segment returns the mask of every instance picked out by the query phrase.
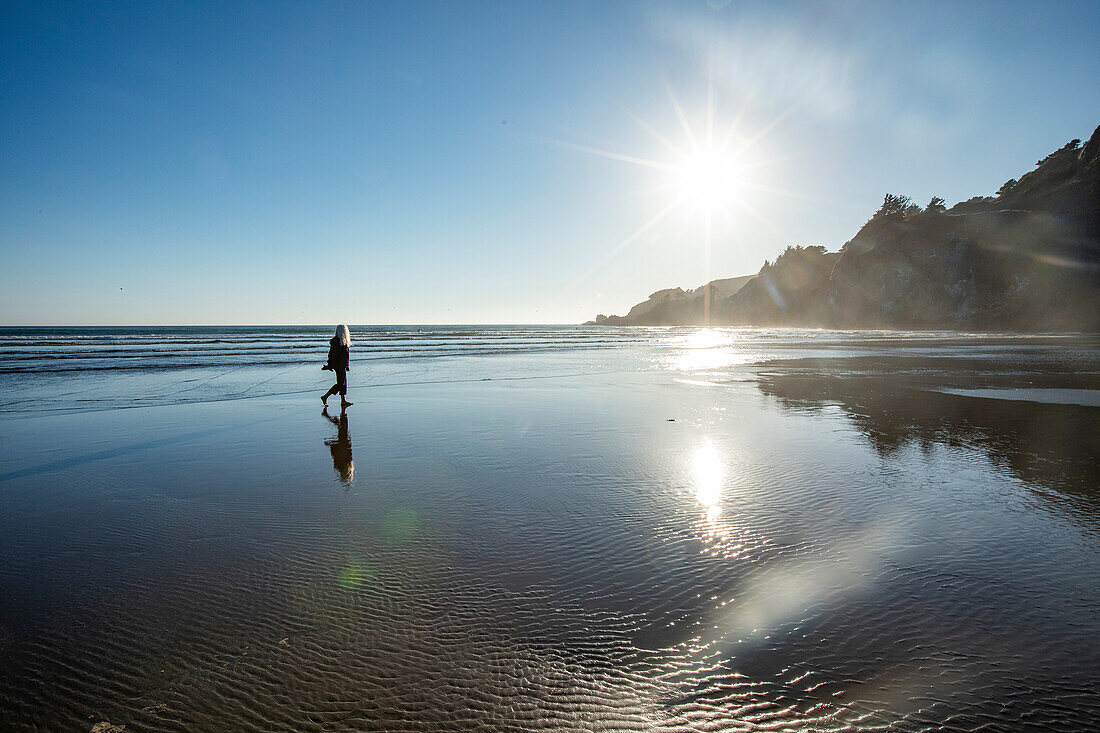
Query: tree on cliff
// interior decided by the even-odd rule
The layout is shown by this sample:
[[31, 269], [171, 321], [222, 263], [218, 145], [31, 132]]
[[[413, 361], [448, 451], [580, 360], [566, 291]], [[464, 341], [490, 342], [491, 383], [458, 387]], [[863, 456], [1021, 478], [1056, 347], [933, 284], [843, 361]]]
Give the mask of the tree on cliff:
[[1058, 150], [1051, 153], [1036, 163], [1037, 167], [1053, 159], [1064, 154], [1075, 151], [1079, 148], [1081, 141], [1080, 139], [1075, 138]]
[[911, 199], [907, 196], [896, 196], [889, 193], [885, 195], [883, 203], [873, 216], [872, 219], [891, 218], [903, 218], [905, 210], [911, 203]]
[[920, 206], [913, 203], [909, 197], [905, 196], [886, 194], [883, 203], [871, 219], [873, 220], [892, 219], [903, 220], [907, 220], [920, 213], [922, 210]]

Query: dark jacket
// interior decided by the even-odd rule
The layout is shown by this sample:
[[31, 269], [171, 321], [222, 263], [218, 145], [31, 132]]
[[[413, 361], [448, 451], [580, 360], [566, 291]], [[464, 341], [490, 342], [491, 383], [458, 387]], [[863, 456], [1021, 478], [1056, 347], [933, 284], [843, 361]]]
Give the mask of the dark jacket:
[[330, 341], [330, 347], [327, 359], [327, 364], [333, 371], [349, 371], [350, 351], [348, 347], [344, 345], [340, 339], [334, 336]]

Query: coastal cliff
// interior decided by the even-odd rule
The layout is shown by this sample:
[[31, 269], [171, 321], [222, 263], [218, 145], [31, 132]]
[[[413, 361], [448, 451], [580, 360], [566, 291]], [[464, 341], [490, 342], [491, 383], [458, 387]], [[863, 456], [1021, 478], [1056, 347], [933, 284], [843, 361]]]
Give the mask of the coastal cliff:
[[625, 316], [606, 316], [601, 314], [586, 325], [641, 325], [656, 326], [679, 325], [703, 325], [706, 321], [705, 303], [708, 296], [712, 307], [740, 291], [755, 275], [713, 280], [695, 289], [685, 290], [679, 287], [661, 290], [651, 294], [647, 300], [633, 306]]
[[756, 275], [710, 282], [709, 319], [706, 312], [707, 286], [687, 291], [677, 288], [658, 291], [623, 316], [598, 316], [592, 325], [739, 325], [862, 328], [970, 328], [994, 330], [1100, 330], [1100, 126], [1083, 147], [1077, 139], [1039, 161], [1035, 169], [1004, 184], [995, 196], [973, 198], [946, 209], [938, 197], [922, 208], [903, 196], [886, 195], [883, 205], [837, 253], [820, 246], [789, 246], [773, 263], [767, 262]]

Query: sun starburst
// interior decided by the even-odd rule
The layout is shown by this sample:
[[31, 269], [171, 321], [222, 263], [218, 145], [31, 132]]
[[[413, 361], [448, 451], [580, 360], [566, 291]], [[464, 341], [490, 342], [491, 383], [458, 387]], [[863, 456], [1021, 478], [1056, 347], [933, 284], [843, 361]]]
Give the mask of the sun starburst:
[[[749, 217], [777, 233], [783, 234], [778, 226], [757, 211], [749, 201], [756, 194], [795, 195], [790, 192], [766, 185], [756, 178], [759, 171], [776, 162], [759, 157], [759, 144], [794, 108], [789, 108], [748, 136], [741, 134], [746, 106], [742, 105], [732, 119], [722, 119], [718, 113], [713, 83], [709, 85], [703, 114], [694, 116], [695, 125], [669, 86], [665, 86], [680, 130], [673, 133], [663, 133], [654, 125], [625, 107], [624, 112], [660, 146], [660, 155], [632, 154], [562, 141], [557, 143], [580, 152], [647, 169], [660, 177], [660, 182], [650, 189], [666, 195], [666, 205], [613, 247], [573, 283], [573, 288], [588, 278], [646, 233], [652, 230], [677, 211], [682, 212], [684, 223], [693, 221], [702, 228], [703, 270], [707, 280], [711, 279], [710, 262], [716, 221], [731, 230], [735, 229], [741, 215]], [[709, 319], [709, 297], [705, 303]]]

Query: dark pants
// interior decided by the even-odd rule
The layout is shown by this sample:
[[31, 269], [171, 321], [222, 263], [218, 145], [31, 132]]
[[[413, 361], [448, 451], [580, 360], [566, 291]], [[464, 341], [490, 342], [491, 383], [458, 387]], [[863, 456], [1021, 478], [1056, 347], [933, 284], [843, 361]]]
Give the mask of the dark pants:
[[336, 384], [326, 393], [325, 398], [339, 393], [342, 398], [346, 396], [347, 388], [346, 375], [346, 371], [342, 370], [335, 370]]

